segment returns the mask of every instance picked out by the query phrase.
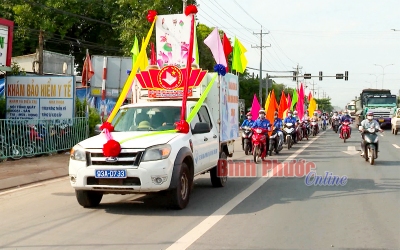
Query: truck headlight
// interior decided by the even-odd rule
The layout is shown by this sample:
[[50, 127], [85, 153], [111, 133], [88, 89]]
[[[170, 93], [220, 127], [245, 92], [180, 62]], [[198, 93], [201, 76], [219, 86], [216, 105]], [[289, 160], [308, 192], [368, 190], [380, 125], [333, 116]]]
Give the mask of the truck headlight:
[[171, 147], [169, 144], [165, 144], [163, 145], [159, 145], [151, 147], [147, 149], [146, 150], [143, 156], [142, 161], [153, 161], [165, 159], [169, 157], [171, 151]]
[[84, 148], [78, 145], [76, 145], [71, 149], [70, 158], [74, 160], [81, 161], [86, 161], [86, 151], [85, 153]]

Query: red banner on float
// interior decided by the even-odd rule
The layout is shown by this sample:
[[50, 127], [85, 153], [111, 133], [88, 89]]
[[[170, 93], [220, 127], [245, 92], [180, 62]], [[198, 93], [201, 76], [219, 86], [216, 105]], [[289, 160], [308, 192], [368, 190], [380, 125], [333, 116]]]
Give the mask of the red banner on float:
[[[142, 71], [136, 75], [138, 81], [143, 89], [148, 89], [148, 98], [182, 98], [183, 96], [184, 85], [186, 81], [187, 73], [186, 68], [179, 68], [175, 66], [166, 66], [161, 69], [151, 69], [144, 71]], [[198, 87], [206, 75], [208, 71], [200, 69], [195, 69], [193, 68], [189, 77], [188, 92], [188, 96], [192, 96], [192, 92], [193, 88]]]

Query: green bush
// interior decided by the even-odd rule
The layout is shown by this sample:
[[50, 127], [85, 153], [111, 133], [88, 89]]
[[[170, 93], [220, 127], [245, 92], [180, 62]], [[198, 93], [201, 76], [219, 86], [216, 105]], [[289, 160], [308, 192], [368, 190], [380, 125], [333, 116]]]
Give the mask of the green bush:
[[0, 119], [5, 119], [6, 117], [6, 101], [4, 97], [5, 96], [1, 97], [0, 98]]
[[[89, 108], [89, 114], [88, 118], [89, 128], [89, 137], [93, 136], [95, 135], [94, 130], [96, 125], [101, 123], [101, 119], [100, 115], [95, 108]], [[83, 102], [78, 99], [76, 99], [75, 108], [75, 117], [86, 117], [86, 100], [83, 101]]]

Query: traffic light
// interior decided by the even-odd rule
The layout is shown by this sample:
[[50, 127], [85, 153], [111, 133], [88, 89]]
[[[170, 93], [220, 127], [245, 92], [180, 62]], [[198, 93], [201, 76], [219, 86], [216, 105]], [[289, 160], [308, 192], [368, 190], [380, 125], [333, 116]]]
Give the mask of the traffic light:
[[343, 74], [336, 74], [336, 79], [343, 79]]
[[348, 71], [345, 71], [345, 81], [348, 81]]
[[319, 81], [322, 81], [323, 77], [323, 74], [321, 70], [319, 73]]
[[304, 74], [304, 79], [311, 79], [311, 74]]
[[297, 79], [297, 73], [295, 70], [293, 73], [293, 81], [296, 81]]

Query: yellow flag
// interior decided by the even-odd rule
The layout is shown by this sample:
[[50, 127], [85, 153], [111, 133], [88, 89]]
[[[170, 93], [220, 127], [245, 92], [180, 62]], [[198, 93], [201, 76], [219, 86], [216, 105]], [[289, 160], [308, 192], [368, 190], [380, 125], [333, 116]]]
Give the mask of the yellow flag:
[[271, 92], [270, 92], [267, 98], [265, 105], [265, 111], [269, 110], [268, 109], [271, 97]]
[[146, 49], [144, 38], [142, 38], [142, 45], [141, 50], [144, 50], [144, 54], [141, 60], [140, 65], [139, 67], [141, 71], [142, 71], [146, 70], [149, 64], [148, 61], [149, 61], [147, 55]]
[[248, 62], [246, 57], [244, 53], [248, 51], [247, 50], [240, 42], [239, 40], [238, 42], [240, 49], [241, 54], [240, 57], [242, 67], [243, 71], [246, 69]]
[[310, 116], [313, 116], [314, 111], [315, 111], [317, 106], [316, 102], [314, 98], [313, 97], [310, 101], [308, 109], [308, 112]]

